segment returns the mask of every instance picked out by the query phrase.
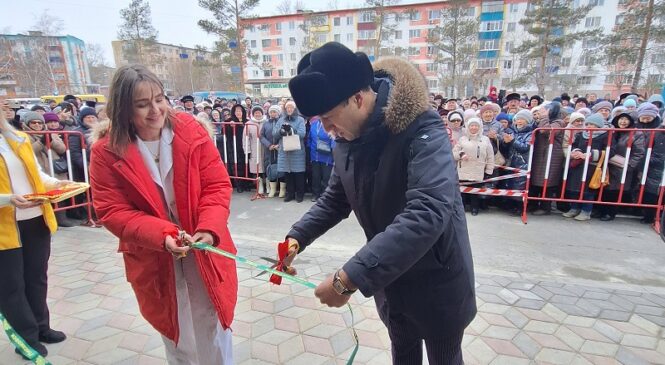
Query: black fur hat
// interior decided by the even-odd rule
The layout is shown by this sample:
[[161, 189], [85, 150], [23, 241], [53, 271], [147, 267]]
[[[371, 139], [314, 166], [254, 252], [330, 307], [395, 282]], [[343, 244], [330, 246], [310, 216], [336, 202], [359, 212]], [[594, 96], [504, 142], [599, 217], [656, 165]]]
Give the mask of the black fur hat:
[[335, 42], [329, 42], [305, 55], [300, 61], [297, 68], [298, 74], [290, 80], [289, 85], [290, 92], [300, 112], [307, 117], [323, 114], [329, 111], [358, 91], [370, 85], [374, 79], [374, 74], [372, 66], [366, 54], [361, 52], [354, 53], [342, 44]]

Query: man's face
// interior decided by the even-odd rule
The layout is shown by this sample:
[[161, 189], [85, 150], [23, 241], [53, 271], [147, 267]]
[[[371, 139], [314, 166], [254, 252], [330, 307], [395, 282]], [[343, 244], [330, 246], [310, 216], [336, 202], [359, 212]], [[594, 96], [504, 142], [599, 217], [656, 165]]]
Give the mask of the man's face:
[[454, 100], [448, 100], [446, 104], [446, 109], [450, 111], [457, 109], [457, 102]]
[[193, 101], [187, 101], [184, 103], [184, 107], [187, 109], [192, 109], [194, 105], [193, 106]]
[[567, 100], [562, 100], [561, 102], [562, 106], [567, 106], [569, 105], [569, 101]]
[[587, 100], [588, 98], [589, 102], [594, 103], [597, 99], [597, 95], [595, 93], [591, 93], [590, 95], [589, 93]]
[[507, 105], [509, 109], [517, 109], [519, 105], [519, 100], [518, 100], [512, 99], [514, 100], [510, 100]]
[[365, 122], [367, 117], [362, 108], [363, 103], [367, 101], [360, 92], [347, 99], [349, 103], [341, 103], [328, 112], [319, 116], [326, 132], [332, 133], [336, 136], [351, 141], [357, 139], [361, 134]]
[[575, 110], [578, 110], [584, 108], [588, 107], [587, 106], [584, 102], [577, 102], [575, 106]]

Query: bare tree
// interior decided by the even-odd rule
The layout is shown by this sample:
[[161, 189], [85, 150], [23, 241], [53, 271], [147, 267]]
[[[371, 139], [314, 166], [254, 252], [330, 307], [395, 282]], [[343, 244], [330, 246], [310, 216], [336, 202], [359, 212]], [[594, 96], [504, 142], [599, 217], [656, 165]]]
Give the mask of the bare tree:
[[292, 4], [291, 0], [282, 0], [277, 6], [277, 13], [280, 14], [291, 14], [292, 12]]
[[70, 92], [69, 88], [65, 86], [65, 90], [58, 90], [48, 58], [48, 52], [46, 47], [39, 42], [33, 43], [30, 48], [30, 52], [26, 52], [24, 46], [14, 47], [7, 39], [0, 42], [0, 53], [3, 57], [0, 66], [10, 74], [18, 86], [30, 95], [41, 95], [50, 94], [57, 91]]
[[64, 22], [61, 18], [51, 15], [49, 9], [44, 9], [40, 15], [34, 17], [34, 23], [30, 30], [41, 31], [45, 35], [61, 35], [64, 29]]
[[[389, 9], [400, 2], [400, 0], [365, 0], [365, 6], [372, 9], [373, 22], [375, 23], [375, 37], [369, 40], [368, 45], [370, 49], [372, 49], [375, 59], [378, 59], [381, 55], [381, 49], [391, 44], [391, 43], [399, 23], [399, 17], [403, 16], [397, 12]], [[388, 54], [394, 54], [391, 50]]]
[[329, 0], [327, 5], [327, 9], [330, 10], [338, 10], [339, 8], [339, 0]]

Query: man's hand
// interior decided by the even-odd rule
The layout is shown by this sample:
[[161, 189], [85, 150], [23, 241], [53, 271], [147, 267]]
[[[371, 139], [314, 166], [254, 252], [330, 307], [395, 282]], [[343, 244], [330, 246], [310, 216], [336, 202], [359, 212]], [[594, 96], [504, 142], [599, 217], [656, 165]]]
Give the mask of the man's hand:
[[[319, 299], [322, 304], [325, 304], [330, 307], [341, 307], [346, 304], [349, 300], [351, 296], [338, 294], [333, 287], [333, 281], [334, 275], [329, 275], [323, 282], [319, 284], [315, 290], [315, 296]], [[345, 284], [348, 283], [342, 279]]]
[[505, 143], [509, 143], [509, 142], [513, 141], [514, 138], [512, 134], [507, 133], [505, 134], [504, 134], [503, 138]]
[[292, 275], [297, 275], [297, 270], [291, 266], [298, 253], [299, 245], [298, 241], [292, 238], [288, 238], [287, 241], [289, 245], [289, 248], [287, 256], [283, 261], [285, 265], [285, 273]]
[[13, 195], [10, 197], [10, 201], [12, 205], [19, 209], [26, 209], [39, 206], [44, 203], [40, 201], [31, 201], [27, 199], [20, 195]]
[[211, 233], [204, 231], [200, 231], [195, 233], [193, 237], [191, 237], [191, 243], [199, 242], [208, 244], [212, 246], [216, 245], [215, 244], [214, 241], [214, 237]]

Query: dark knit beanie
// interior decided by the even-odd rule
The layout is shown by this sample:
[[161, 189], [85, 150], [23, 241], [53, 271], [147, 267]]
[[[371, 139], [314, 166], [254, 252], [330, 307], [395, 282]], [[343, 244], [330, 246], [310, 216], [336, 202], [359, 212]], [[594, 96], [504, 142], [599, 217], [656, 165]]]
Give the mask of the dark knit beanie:
[[301, 113], [308, 117], [326, 113], [357, 92], [371, 84], [374, 78], [373, 68], [366, 54], [361, 52], [353, 52], [342, 44], [335, 42], [329, 42], [305, 55], [300, 61], [297, 68], [298, 74], [289, 81], [289, 90]]

